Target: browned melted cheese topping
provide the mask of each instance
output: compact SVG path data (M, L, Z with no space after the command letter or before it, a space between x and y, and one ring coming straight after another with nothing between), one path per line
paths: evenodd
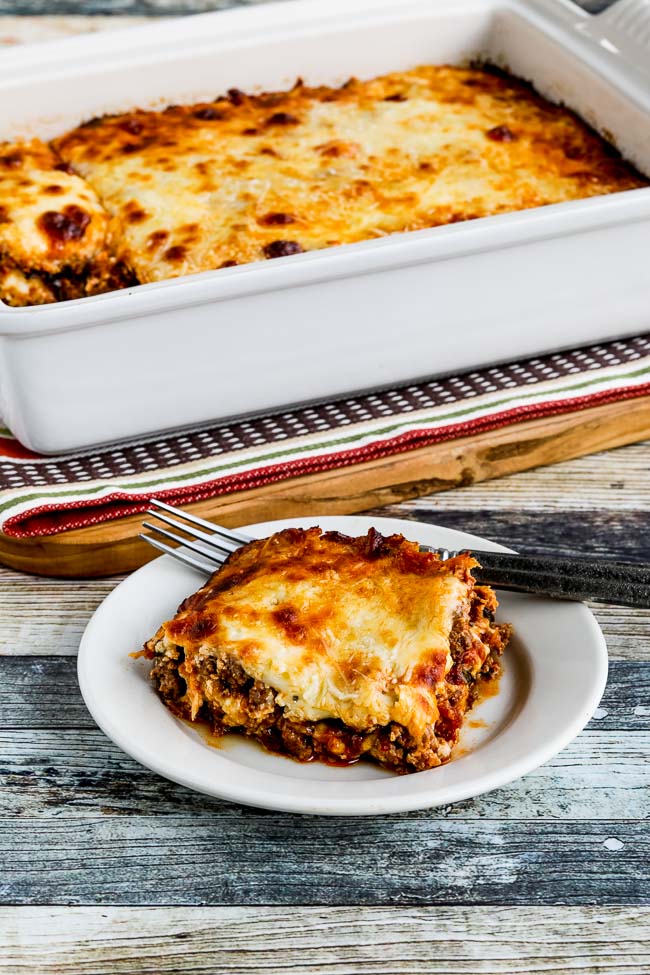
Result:
M154 671L163 698L176 712L192 720L210 718L216 728L242 728L268 745L280 728L293 740L298 733L330 741L323 749L336 756L333 740L350 755L352 734L360 754L363 742L382 761L378 729L398 729L415 767L429 767L448 759L466 708L471 704L468 687L490 660L493 668L510 631L493 625L493 613L483 614L487 603L492 611L496 605L492 592L475 588L471 570L476 560L464 555L444 562L400 536L384 538L372 529L366 537L353 538L315 528L286 530L238 550L201 590L187 599L144 648L146 654L160 661ZM184 687L170 699L163 686L170 666Z
M353 79L341 88L295 86L292 91L250 95L234 90L212 103L168 107L165 111L141 111L94 119L56 140L50 148L37 142L0 147L0 267L27 274L84 268L98 256L120 262L134 279L143 283L247 262L284 257L319 248L649 185L572 112L547 102L518 80L488 69L425 66L363 82Z
M17 305L36 304L101 292L120 285L115 276L115 261L112 255L108 215L91 186L67 167L50 147L37 140L21 143L0 145L0 297L8 303Z

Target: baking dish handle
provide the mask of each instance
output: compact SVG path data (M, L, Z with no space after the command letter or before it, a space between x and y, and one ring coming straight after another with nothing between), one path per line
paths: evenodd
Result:
M585 18L580 21L579 28L582 33L612 54L617 55L625 62L633 65L640 72L650 78L650 0L618 0L602 12Z

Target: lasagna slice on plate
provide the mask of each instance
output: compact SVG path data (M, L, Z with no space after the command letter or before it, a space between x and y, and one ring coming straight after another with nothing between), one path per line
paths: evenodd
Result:
M284 530L238 549L198 592L186 599L173 619L164 623L142 652L154 661L150 676L162 701L177 717L209 723L216 735L236 731L252 737L268 749L304 761L318 760L333 764L349 764L365 756L400 774L432 768L449 760L465 714L477 696L480 681L497 676L500 656L512 631L508 624L495 624L496 597L490 588L476 585L471 570L479 563L465 554L444 561L400 535L384 537L374 530L356 538L315 528Z

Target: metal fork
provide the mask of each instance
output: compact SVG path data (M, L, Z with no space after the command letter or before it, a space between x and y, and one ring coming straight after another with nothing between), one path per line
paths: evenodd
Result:
M572 600L586 600L650 608L650 565L626 563L602 559L526 555L471 550L481 565L473 573L479 583L492 585L496 588ZM224 528L156 499L149 499L151 507L147 513L168 527L144 521L142 526L154 534L140 536L144 541L181 562L209 575L221 567L231 553L256 539L240 531ZM421 550L436 552L442 560L462 553L441 548L437 549L422 545ZM180 547L169 545L164 539L177 543Z

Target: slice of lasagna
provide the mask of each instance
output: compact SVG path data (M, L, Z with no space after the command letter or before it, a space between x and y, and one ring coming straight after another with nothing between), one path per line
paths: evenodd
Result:
M478 563L467 554L443 561L399 535L385 538L373 530L359 539L313 528L285 530L237 550L203 588L183 602L173 620L165 622L142 652L154 661L150 676L161 699L175 715L193 721L208 721L217 735L236 730L252 737L270 750L304 761L350 764L365 755L396 772L407 773L431 768L449 760L466 712L474 702L480 680L494 677L512 628L495 622L496 597L490 588L476 585L471 571Z
M35 139L20 143L0 143L0 298L11 305L32 305L85 296L121 287L128 282L111 252L109 217L93 189L63 163L49 146Z

